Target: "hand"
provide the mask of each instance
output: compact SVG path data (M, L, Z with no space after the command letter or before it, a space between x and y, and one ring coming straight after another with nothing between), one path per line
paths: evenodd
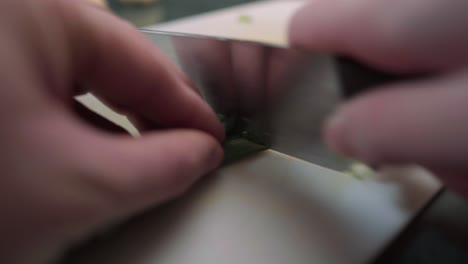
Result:
M0 257L4 263L41 263L57 256L70 245L109 223L116 221L180 194L197 179L217 166L222 156L222 150L217 142L223 139L223 129L216 116L189 84L185 76L148 41L129 25L89 2L73 0L6 0L0 2L0 59L0 121L2 125L0 132L0 166L1 170L0 195L0 232L2 239L0 246ZM97 116L74 103L73 96L91 91L117 109L138 119L149 121L167 129L163 131L143 131L143 135L136 139L124 134L109 133L101 129L114 130L112 126L104 123ZM85 117L90 118L95 126L84 122Z
M291 23L290 32L291 43L299 47L349 55L380 69L397 73L431 73L437 77L424 80L387 85L376 91L359 97L343 105L329 121L325 129L325 136L330 146L340 153L372 163L418 163L426 166L440 175L448 185L468 195L468 182L463 178L468 170L468 72L466 68L468 61L468 19L466 13L468 2L461 0L414 0L406 1L364 0L349 1L343 0L314 0L300 10Z

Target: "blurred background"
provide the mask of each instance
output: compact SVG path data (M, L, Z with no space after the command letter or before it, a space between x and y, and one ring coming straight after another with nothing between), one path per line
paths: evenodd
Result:
M184 17L206 12L218 9L245 3L259 1L257 0L107 0L108 6L119 16L129 21L136 26L140 27L173 20ZM97 0L100 1L107 1L105 0Z

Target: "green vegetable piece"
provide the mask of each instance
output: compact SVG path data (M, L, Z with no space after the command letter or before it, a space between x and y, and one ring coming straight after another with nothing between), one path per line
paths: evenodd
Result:
M251 24L253 21L252 17L248 15L240 15L238 19L240 23L245 24Z
M261 151L269 148L269 136L256 127L255 124L248 119L239 117L234 114L218 114L218 118L224 125L226 136L226 140L224 144L225 158L222 165L226 165Z
M250 156L264 150L268 149L266 146L255 143L242 138L232 139L227 141L224 146L225 153L224 160L222 165L228 165L234 162Z
M236 116L230 115L218 114L218 117L220 121L223 125L225 130L226 136L228 137L232 134L232 130L233 130L236 124L236 120L237 120Z
M220 121L220 122L224 123L226 119L225 115L221 114L217 114L218 118Z
M365 180L375 175L375 171L373 169L366 165L362 163L358 162L354 162L350 165L349 169L343 172L344 173L351 176L352 177L359 180Z

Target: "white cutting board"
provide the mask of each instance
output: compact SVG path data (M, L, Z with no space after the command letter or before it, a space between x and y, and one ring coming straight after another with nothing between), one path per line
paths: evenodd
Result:
M381 174L366 180L358 180L338 172L331 170L269 150L243 161L217 171L185 197L163 209L157 210L110 237L95 244L73 263L152 264L309 264L358 264L370 262L391 242L440 187L439 183L424 170L414 167L384 170Z
M76 263L195 264L297 264L308 263L331 264L359 264L369 262L386 247L441 187L440 183L426 171L416 167L389 169L363 182L343 174L272 151L266 151L253 158L217 171L210 181L202 183L197 190L162 211L157 211L111 237L90 248ZM286 34L287 25L292 13L300 7L302 1L271 1L236 7L151 27L155 29L270 42L279 45L287 45ZM130 130L134 129L123 116L117 115L91 97L86 96L79 99L93 109ZM253 26L239 23L239 15L251 16Z
M265 42L283 46L288 44L288 40L287 33L290 20L296 11L303 5L305 1L297 0L279 0L275 1L265 1L237 6L183 19L172 22L145 27L148 29L154 29L175 32L197 34L218 37L225 37L243 40ZM246 16L250 19L249 23L242 22L241 16Z

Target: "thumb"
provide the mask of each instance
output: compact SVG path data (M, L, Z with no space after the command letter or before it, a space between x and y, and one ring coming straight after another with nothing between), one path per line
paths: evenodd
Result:
M433 168L443 168L453 170L466 169L466 158L468 154L468 125L467 121L468 99L466 88L468 84L468 72L465 71L436 79L389 85L347 103L340 108L329 121L325 130L325 135L328 142L334 149L346 155L354 157L370 163L388 163L413 162Z
M222 159L223 153L219 143L210 135L193 130L172 130L166 131L149 133L142 137L134 139L129 137L121 136L110 138L106 135L96 141L92 150L94 158L89 158L96 173L91 174L88 182L98 188L100 192L99 196L110 202L100 220L104 223L132 215L148 207L156 205L181 194L199 178L207 174L218 166Z

